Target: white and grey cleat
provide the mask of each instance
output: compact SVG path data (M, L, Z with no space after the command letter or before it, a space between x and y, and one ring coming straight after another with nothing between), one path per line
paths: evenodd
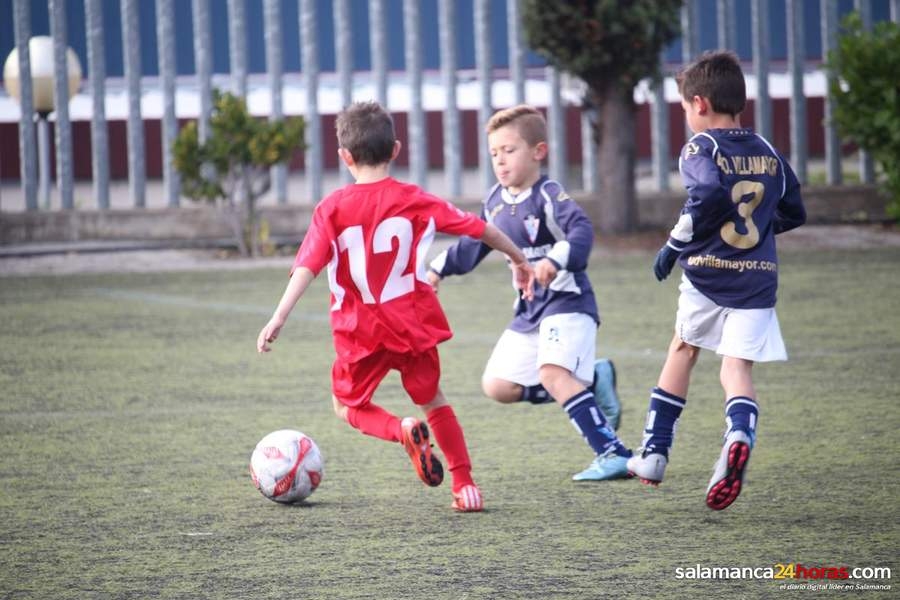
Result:
M638 478L642 483L656 487L663 479L668 460L665 455L651 451L645 452L643 448L639 448L637 452L627 461L627 467L630 474Z
M727 433L720 456L714 467L714 472L707 489L706 504L711 510L723 510L732 504L737 498L742 490L745 476L753 443L750 436L744 431L737 430Z

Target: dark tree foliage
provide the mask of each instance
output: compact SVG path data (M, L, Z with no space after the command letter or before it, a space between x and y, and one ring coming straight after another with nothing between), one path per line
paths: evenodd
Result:
M567 1L523 0L523 19L530 46L555 66L579 77L595 92L600 92L615 84L621 88L633 88L640 80L657 74L660 51L679 34L681 0L585 0Z
M629 231L637 225L634 176L636 155L634 87L641 79L658 77L660 53L680 32L680 0L583 0L565 1L523 0L522 7L524 28L530 47L547 59L550 64L583 80L588 88L583 106L594 109L594 139L584 143L599 143L598 164L603 190L598 199L598 221L594 224L601 230L613 232Z

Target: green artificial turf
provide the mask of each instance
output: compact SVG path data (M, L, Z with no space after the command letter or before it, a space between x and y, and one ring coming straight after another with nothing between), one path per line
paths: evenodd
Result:
M282 293L288 268L239 271L0 278L0 598L376 598L380 599L785 597L779 586L808 580L678 578L697 566L780 570L799 563L807 567L888 567L896 575L900 553L897 476L900 374L899 249L782 253L778 312L791 361L754 367L761 412L758 441L741 498L725 512L711 512L704 504L705 487L720 449L724 423L716 355L701 354L664 483L657 490L632 481L577 485L569 479L593 458L558 406L499 405L482 397L479 382L484 363L510 316L512 294L505 266L491 259L468 277L445 280L439 293L456 335L441 347L444 389L463 425L487 509L481 514L453 513L449 485L430 489L419 483L401 447L361 435L334 417L330 399L331 341L327 319L327 284L315 281L268 356L255 353L255 338ZM655 383L672 332L678 277L657 284L651 273L652 254L594 257L590 269L604 321L598 336L598 355L614 359L624 408L620 436L631 447L639 445L649 390ZM304 506L282 506L264 499L253 487L246 468L251 450L264 433L281 428L297 428L316 439L326 461L324 481ZM401 415L417 414L394 375L387 377L376 400ZM891 584L885 577L849 583Z

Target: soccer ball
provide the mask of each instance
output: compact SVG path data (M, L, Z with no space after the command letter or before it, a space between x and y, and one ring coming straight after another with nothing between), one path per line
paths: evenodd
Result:
M318 447L310 437L298 431L285 429L272 432L261 439L252 453L250 460L250 473L253 483L263 496L279 503L294 503L301 502L313 493L321 481L323 474L323 459Z

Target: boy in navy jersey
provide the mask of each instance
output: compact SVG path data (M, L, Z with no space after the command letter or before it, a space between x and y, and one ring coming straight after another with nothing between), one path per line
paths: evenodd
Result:
M659 282L668 276L677 260L683 270L674 335L656 387L652 390L641 449L628 462L628 470L646 483L656 486L663 478L677 422L686 401L690 375L702 347L722 356L720 380L725 393L726 428L724 444L707 489L706 504L715 511L730 507L741 491L750 453L755 443L758 408L751 372L754 363L788 359L775 312L778 262L774 235L802 226L806 217L796 176L783 156L765 139L740 125L739 116L745 105L745 80L737 59L731 52L707 52L683 70L676 79L688 125L695 134L683 148L678 165L688 193L680 218L656 258L653 269Z
M484 394L500 402L558 402L596 455L589 467L572 478L578 481L595 481L627 477L626 459L632 454L617 438L615 430L620 415L612 364L609 360L595 361L596 330L600 321L595 298L586 270L593 241L593 225L580 207L568 196L560 184L541 175L541 163L548 151L544 116L531 106L521 105L497 112L486 125L494 172L498 180L483 203L481 218L506 233L534 265L536 283L533 299L517 299L514 318L497 343L486 366L482 381ZM444 276L468 274L492 249L472 237L461 237L456 244L433 259L428 277L435 287Z

